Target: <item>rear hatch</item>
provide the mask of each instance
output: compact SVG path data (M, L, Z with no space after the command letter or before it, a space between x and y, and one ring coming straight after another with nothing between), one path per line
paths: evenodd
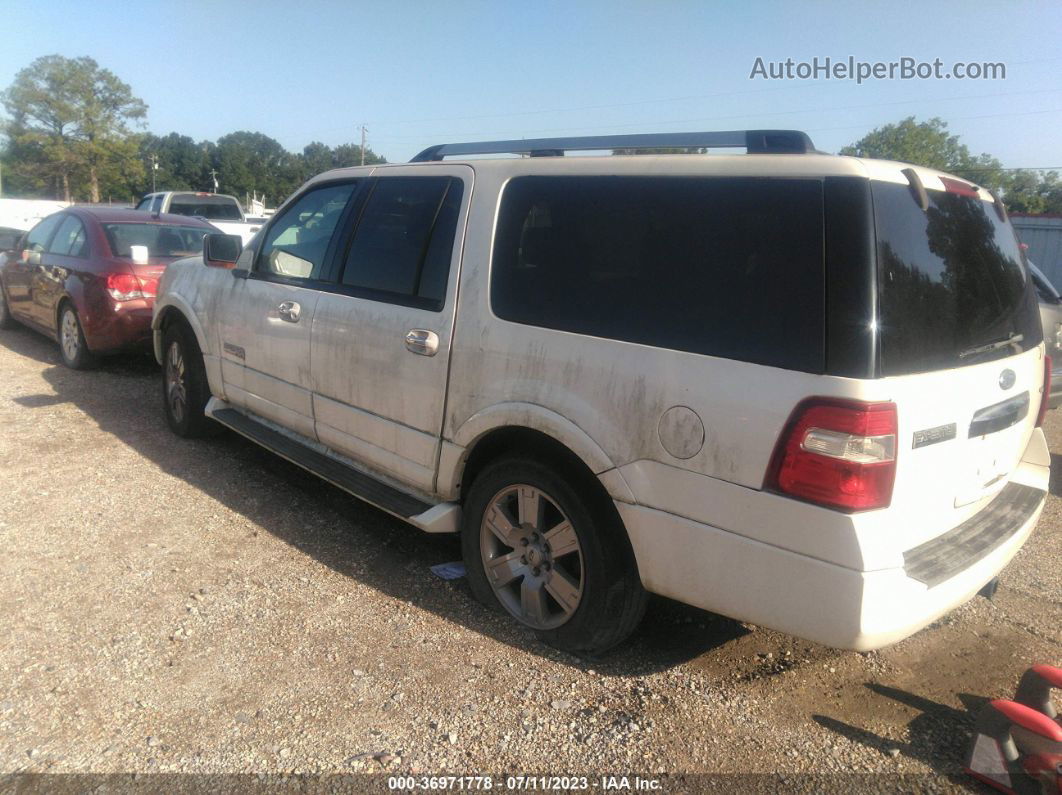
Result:
M1040 408L1045 366L1036 295L1016 239L1001 207L988 193L963 182L920 170L921 179L896 175L901 181L872 180L877 252L879 371L890 398L897 406L896 478L889 517L905 549L954 527L979 510L1006 485L1028 445Z

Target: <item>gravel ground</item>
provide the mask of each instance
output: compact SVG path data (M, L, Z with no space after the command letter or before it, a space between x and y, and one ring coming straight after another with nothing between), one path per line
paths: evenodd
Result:
M576 774L592 776L628 774L699 787L734 780L697 778L697 774L765 773L795 788L854 787L840 772L876 774L862 781L947 790L966 787L960 766L974 712L985 699L1011 695L1020 673L1033 661L1062 662L1062 477L1055 482L1039 530L1003 575L995 600L976 599L926 630L888 649L868 654L841 652L658 599L633 641L601 660L586 661L556 652L474 602L464 581L445 582L430 574L429 566L461 557L455 537L428 537L231 434L191 443L172 436L161 417L157 369L148 358L113 359L88 374L65 370L52 343L25 329L0 332L0 468L2 478L0 584L0 773ZM1047 422L1053 449L1062 451L1062 411Z

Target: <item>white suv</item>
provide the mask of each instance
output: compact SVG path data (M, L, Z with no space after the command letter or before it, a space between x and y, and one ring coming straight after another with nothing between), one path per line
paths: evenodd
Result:
M313 178L283 205L247 250L225 236L208 236L205 258L171 264L162 280L153 323L168 422L182 436L203 433L215 420L426 532L459 533L474 593L568 651L598 653L624 640L642 616L647 591L837 647L866 650L900 640L979 592L1016 553L1036 525L1048 488L1050 457L1041 425L1048 370L1034 289L1001 202L984 189L926 168L816 153L806 135L788 130L509 141L432 147L409 164L340 169ZM745 155L565 156L564 151L744 147ZM525 157L448 158L513 152Z

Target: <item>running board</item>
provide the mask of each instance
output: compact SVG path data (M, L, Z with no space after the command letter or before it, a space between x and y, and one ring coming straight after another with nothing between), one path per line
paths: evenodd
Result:
M221 424L354 496L409 522L427 532L438 533L459 532L460 505L447 502L434 505L407 494L374 477L317 450L233 408L213 397L207 407L206 413Z

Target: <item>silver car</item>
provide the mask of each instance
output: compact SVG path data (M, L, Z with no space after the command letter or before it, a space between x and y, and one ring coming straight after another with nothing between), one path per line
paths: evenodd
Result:
M1045 275L1030 261L1029 268L1037 293L1040 314L1047 353L1052 359L1051 386L1049 408L1053 409L1062 404L1062 297Z

